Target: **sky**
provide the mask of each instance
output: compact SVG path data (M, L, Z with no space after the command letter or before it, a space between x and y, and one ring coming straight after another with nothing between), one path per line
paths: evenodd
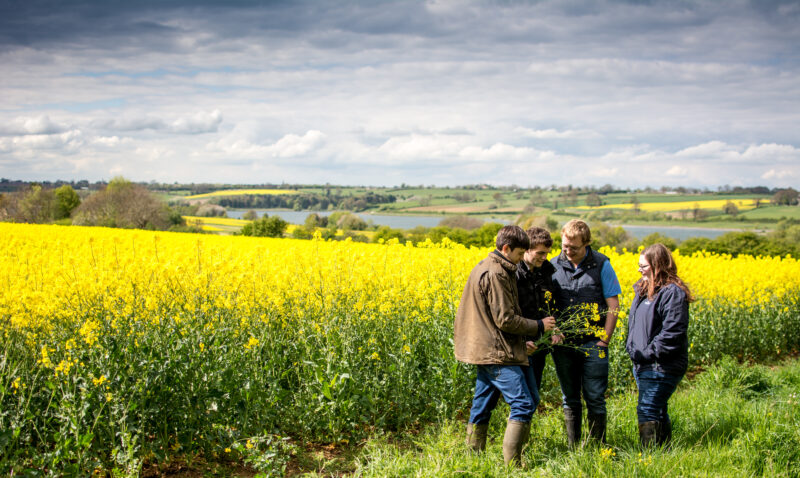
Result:
M486 184L524 187L557 185L639 187L794 186L800 184L800 1L600 1L578 0L538 1L298 1L104 0L100 1L4 0L0 2L0 177L27 180L107 180L119 175L135 181L256 184L275 183L385 186Z

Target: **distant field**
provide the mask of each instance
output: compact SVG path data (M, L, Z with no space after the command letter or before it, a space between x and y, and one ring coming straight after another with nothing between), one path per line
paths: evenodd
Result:
M298 194L298 191L286 189L233 189L229 190L222 190L209 193L185 196L185 199L199 199L212 197L227 196L252 195L270 195L293 194Z
M763 219L779 219L783 217L791 219L800 219L800 206L768 206L766 207L762 207L744 212L740 215L748 219L754 220Z
M754 199L715 199L711 200L679 201L675 202L662 201L660 202L640 202L638 206L640 210L662 212L670 211L691 210L697 207L706 210L722 210L723 207L729 200L735 204L740 211L752 209L756 207ZM617 204L608 204L601 206L594 207L586 206L580 206L573 208L583 210L610 209L633 209L634 204L630 203L621 203Z

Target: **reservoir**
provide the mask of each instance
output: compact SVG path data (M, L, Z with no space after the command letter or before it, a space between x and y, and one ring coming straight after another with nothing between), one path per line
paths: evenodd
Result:
M736 229L715 229L695 227L675 227L632 225L621 225L625 230L633 236L640 239L657 232L680 241L693 237L704 237L712 239ZM380 226L387 226L397 229L412 229L418 226L429 228L438 226L441 220L448 216L424 215L395 215L360 213L355 213L369 224ZM315 213L321 216L329 216L333 211L305 211L256 209L260 218L266 213L270 216L278 216L291 224L303 224L309 214ZM247 210L237 209L229 209L227 213L229 217L240 219ZM509 224L508 219L496 218L489 218L486 222L497 222L503 224Z

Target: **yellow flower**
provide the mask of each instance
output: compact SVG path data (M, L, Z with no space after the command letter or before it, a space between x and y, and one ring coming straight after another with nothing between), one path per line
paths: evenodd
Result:
M259 344L259 340L252 336L249 339L248 343L245 346L246 349L251 349Z

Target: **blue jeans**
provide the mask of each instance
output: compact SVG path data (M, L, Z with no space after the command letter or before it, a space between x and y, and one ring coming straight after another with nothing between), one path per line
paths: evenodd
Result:
M609 366L608 347L596 346L597 340L582 344L579 349L563 347L554 347L553 358L562 392L562 406L580 414L582 405L581 396L585 400L588 413L594 415L606 415L605 393L608 386L608 374Z
M489 423L492 411L496 406L501 395L511 408L509 419L529 423L539 401L538 389L533 394L528 383L535 383L530 367L507 365L478 365L475 392L471 409L469 422L475 424L482 424Z
M653 370L637 371L634 367L634 375L639 391L637 409L638 422L641 423L652 421L669 422L670 420L667 411L667 402L676 389L683 376L679 375L668 374Z

